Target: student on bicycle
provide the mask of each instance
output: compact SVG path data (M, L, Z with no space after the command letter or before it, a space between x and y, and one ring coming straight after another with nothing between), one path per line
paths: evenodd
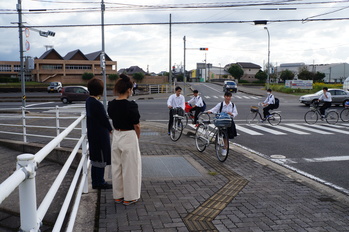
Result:
M273 94L272 95L272 90L270 89L267 90L267 95L268 95L264 102L262 103L263 109L263 116L264 116L263 120L264 122L269 114L270 116L269 110L272 110L274 107L275 102L275 98Z
M208 113L213 113L217 114L223 112L229 114L232 119L232 122L231 127L227 128L228 135L229 139L232 139L237 136L237 133L235 124L233 118L235 118L238 114L237 108L235 104L232 101L231 103L232 93L228 91L226 91L224 95L224 101L219 103L214 107L212 109L208 110ZM222 155L226 155L227 153L226 149L225 151L224 149Z
M168 100L167 101L167 105L170 110L169 111L169 115L168 132L169 136L170 134L170 130L172 126L173 122L174 109L179 108L180 108L184 111L180 112L184 115L185 103L185 99L183 95L181 95L182 89L181 87L177 86L175 89L175 93L169 96Z
M320 108L321 118L324 118L325 116L325 110L331 106L332 99L331 94L332 93L328 92L328 88L327 87L323 87L323 92L321 96L319 97L318 101L323 101L324 103Z
M199 113L203 111L202 110L204 105L202 98L203 97L198 96L198 90L194 90L193 93L194 96L187 102L193 107L190 110L190 112L195 111L194 118L194 124L197 124L197 121Z

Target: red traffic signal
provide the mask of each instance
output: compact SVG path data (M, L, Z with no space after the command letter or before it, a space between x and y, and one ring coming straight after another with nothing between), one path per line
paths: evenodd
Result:
M208 48L200 48L200 50L208 50Z

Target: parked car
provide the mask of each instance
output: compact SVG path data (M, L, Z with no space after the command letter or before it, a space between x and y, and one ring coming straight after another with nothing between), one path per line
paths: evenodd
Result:
M55 92L60 92L62 88L62 83L60 82L50 82L49 86L47 88L48 93Z
M237 86L236 82L232 81L224 81L223 92L229 91L232 92L236 93L237 91Z
M61 100L64 104L71 103L74 101L84 101L90 96L89 92L87 88L83 86L65 86L67 87L63 87L61 93Z
M332 105L343 105L344 107L345 102L349 100L349 92L341 89L331 89L327 90L331 93L332 99ZM299 98L300 103L302 103L308 106L315 101L318 100L318 99L323 92L323 90L321 90L313 94L310 94L304 95Z

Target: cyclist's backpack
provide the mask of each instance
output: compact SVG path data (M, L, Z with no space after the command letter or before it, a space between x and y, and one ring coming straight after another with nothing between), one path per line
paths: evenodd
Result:
M203 101L203 105L201 111L202 112L204 112L206 109L206 104L204 100L201 101Z
M219 113L221 113L223 108L223 102L221 102L220 107ZM232 106L234 109L234 103L232 101Z
M279 106L279 99L277 98L275 98L275 101L273 109L277 109Z

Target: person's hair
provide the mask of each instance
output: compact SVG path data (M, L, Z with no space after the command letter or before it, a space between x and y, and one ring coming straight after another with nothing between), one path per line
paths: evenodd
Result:
M226 91L224 95L225 96L229 97L233 95L232 94L230 91Z
M193 93L198 93L198 90L193 90Z
M273 91L269 88L268 90L267 88L267 92L271 92Z
M328 88L327 87L323 87L323 91L324 90L328 91Z
M124 74L121 74L120 77L115 84L114 89L114 93L115 95L119 94L123 94L126 93L127 90L131 88L132 90L133 86L133 85L130 79L131 78Z
M92 78L92 79L88 81L87 86L89 92L91 96L98 96L103 94L104 87L103 86L103 81L100 79L96 78Z
M179 86L178 85L175 89L175 91L181 90L183 89Z

